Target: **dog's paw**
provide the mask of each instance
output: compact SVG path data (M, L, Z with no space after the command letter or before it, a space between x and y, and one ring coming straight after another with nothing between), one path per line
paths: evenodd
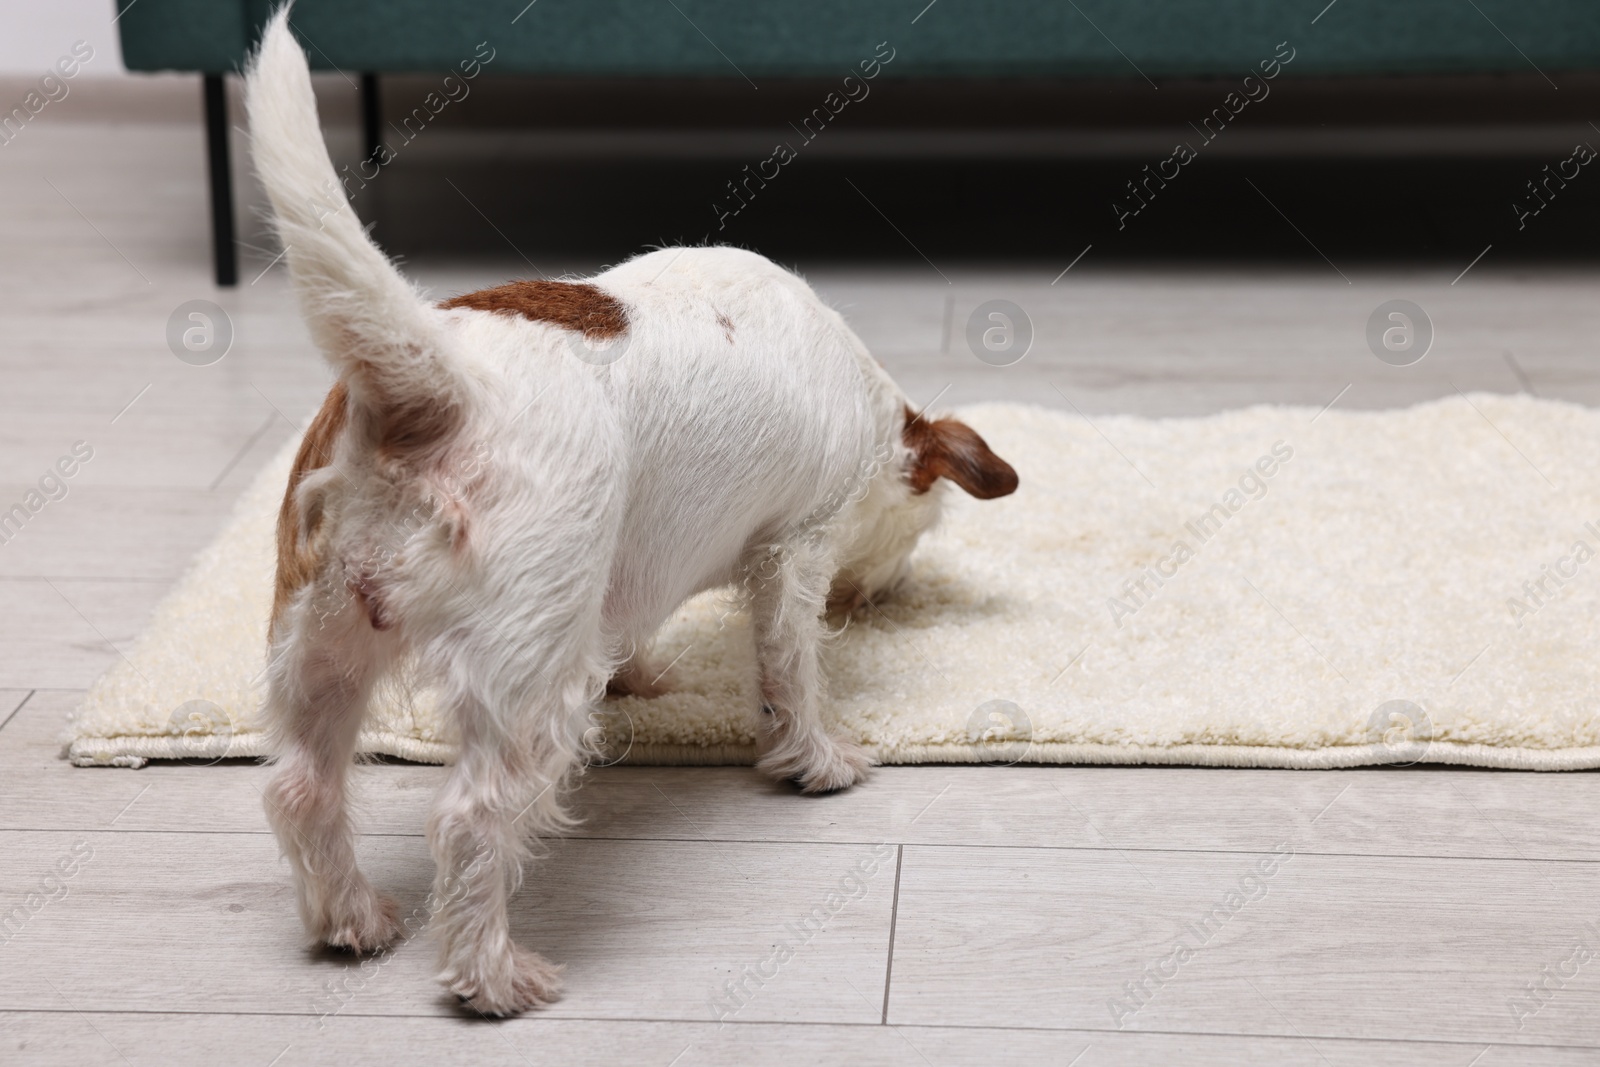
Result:
M544 1006L559 998L562 968L536 953L513 944L509 953L489 959L474 959L466 966L441 975L439 980L470 1009L487 1016L499 1017L513 1015Z
M866 779L873 764L866 752L856 744L825 736L799 750L791 746L770 751L757 764L758 769L775 779L793 781L803 793L824 794L843 790Z
M328 916L319 937L327 946L363 955L378 952L390 945L401 933L398 902L369 888L366 893L339 901L340 914Z

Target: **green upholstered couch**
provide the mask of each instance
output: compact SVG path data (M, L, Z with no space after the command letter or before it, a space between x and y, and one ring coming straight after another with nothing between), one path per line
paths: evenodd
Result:
M455 70L485 42L493 49L492 73L573 77L737 78L838 76L870 58L879 42L889 41L895 60L881 72L891 78L1140 78L1241 77L1272 58L1278 42L1289 41L1296 58L1281 72L1288 77L1600 70L1600 0L1293 0L933 0L481 0L299 0L292 19L316 67L359 73L369 89L379 73ZM117 0L124 61L133 71L195 71L205 76L218 282L233 285L235 270L222 77L238 70L273 4L266 0Z

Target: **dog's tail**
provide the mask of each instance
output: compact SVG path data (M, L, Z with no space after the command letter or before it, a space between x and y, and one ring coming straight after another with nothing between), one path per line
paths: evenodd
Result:
M462 381L452 367L426 301L369 237L350 206L323 141L305 53L291 33L287 3L271 17L248 69L245 90L255 167L270 199L291 278L316 341L349 390L352 402L375 415L387 440L418 445L442 436L459 406Z

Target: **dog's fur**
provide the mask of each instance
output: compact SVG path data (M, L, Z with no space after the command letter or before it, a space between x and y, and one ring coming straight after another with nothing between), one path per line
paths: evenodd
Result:
M559 789L583 758L585 717L608 683L643 690L658 675L642 654L661 622L690 595L727 584L742 586L752 618L760 669L762 771L818 793L859 782L870 764L862 750L823 729L818 651L828 605L843 611L886 593L904 578L915 540L935 520L944 478L985 499L1014 491L1016 473L960 422L921 419L847 326L798 278L757 255L732 248L677 248L645 254L584 282L519 282L431 305L375 247L347 205L322 142L305 57L289 31L285 8L269 24L248 75L247 96L256 165L270 198L304 316L339 379L298 454L280 517L266 714L277 766L266 795L269 818L293 868L301 916L314 939L366 953L398 936L397 905L374 889L355 864L345 782L371 687L404 658L438 685L462 748L427 827L437 872L434 902L444 985L487 1015L523 1011L555 996L559 969L510 940L506 908L531 836L566 826Z

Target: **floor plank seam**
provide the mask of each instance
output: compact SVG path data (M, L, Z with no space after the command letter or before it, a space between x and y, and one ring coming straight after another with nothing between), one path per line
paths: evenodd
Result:
M897 858L891 909L891 920L886 957L886 965L883 1002L880 1023L887 1026L887 1016L889 1008L898 914L898 906L905 845L901 842L897 847Z
M987 849L1017 851L1116 852L1218 856L1258 856L1272 850L1264 847L1257 849L1203 849L1016 844L958 842L909 842L913 847L927 849ZM1600 858L1563 858L1532 856L1479 856L1458 854L1333 852L1298 850L1295 855L1340 859L1461 861L1479 863L1501 863L1600 864ZM800 845L842 847L878 844L876 840L855 840L780 838L727 839L692 837L657 837L565 836L550 841L772 845ZM256 830L213 830L182 828L133 828L109 831L102 827L34 827L0 826L0 833L93 833L197 835L271 837L270 828ZM361 839L424 839L425 833L368 833L357 835Z
M39 690L36 689L30 689L0 724L0 730L2 732Z
M1600 1044L1548 1043L1350 1035L1227 1031L1032 1026L1003 1024L907 1023L893 1025L895 1029L925 1031L1018 1031L1055 1034L1124 1035L1273 1040L1315 1040L1377 1044L1434 1045L1469 1048L1534 1049L1587 1051L1600 1049ZM455 1013L424 1014L341 1012L339 1017L390 1020L431 1020L473 1023L481 1021L498 1026L574 1023L620 1023L703 1027L714 1025L703 1019L642 1016L525 1015L509 1019L490 1019ZM220 1011L189 1011L174 1009L142 1009L0 1008L0 1015L212 1016L299 1019L321 1018L316 1012ZM727 1019L726 1026L821 1027L878 1028L883 1023L854 1021Z

